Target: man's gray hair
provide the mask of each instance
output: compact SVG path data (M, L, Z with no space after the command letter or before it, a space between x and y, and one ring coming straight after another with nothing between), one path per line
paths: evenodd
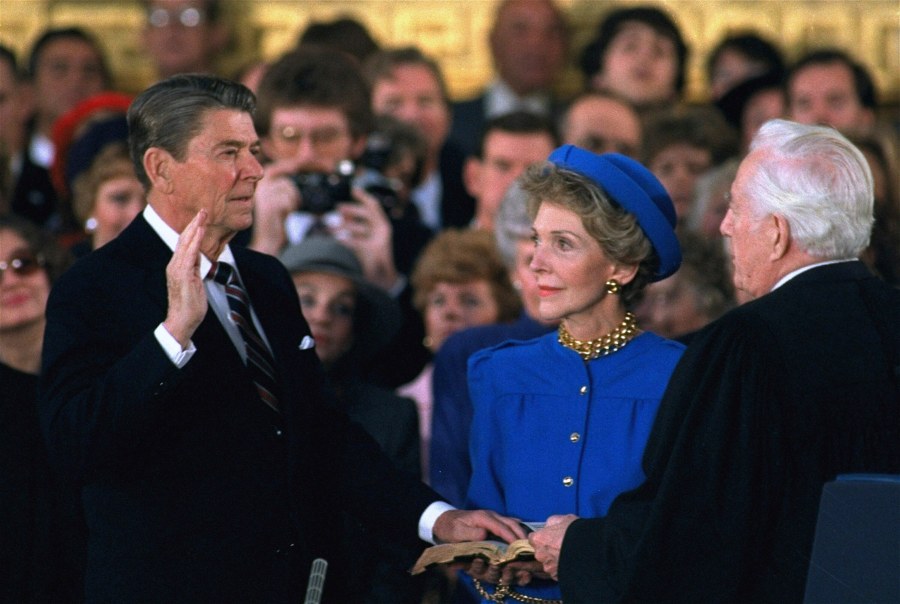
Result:
M158 82L145 90L132 102L127 114L129 134L129 149L136 175L146 189L150 189L151 184L143 164L144 153L151 147L159 147L169 152L178 161L184 160L189 142L202 131L204 126L203 117L207 111L218 109L231 109L253 115L256 106L254 94L241 84L211 75L195 74L180 74Z
M873 223L873 177L864 155L843 136L832 128L800 124L776 118L764 124L751 143L750 152L762 154L763 159L756 165L757 169L747 178L745 192L751 202L755 215L779 214L787 220L793 240L810 255L826 259L855 258L868 245Z

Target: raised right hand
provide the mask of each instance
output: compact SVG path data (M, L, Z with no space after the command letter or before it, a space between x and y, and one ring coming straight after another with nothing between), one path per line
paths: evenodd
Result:
M202 278L199 274L200 258L200 245L205 232L207 216L206 210L200 210L180 235L173 255L166 268L166 276L168 295L168 307L166 319L163 324L166 330L181 344L182 348L187 348L193 334L204 318L208 308L206 292Z

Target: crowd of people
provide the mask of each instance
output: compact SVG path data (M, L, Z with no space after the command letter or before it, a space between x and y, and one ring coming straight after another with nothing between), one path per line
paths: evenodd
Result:
M451 99L439 60L418 46L384 47L352 17L313 24L277 59L250 59L238 73L216 73L216 57L228 43L229 27L220 0L140 0L146 18L141 37L159 80L135 96L117 89L101 45L87 29L66 26L41 32L25 58L0 44L0 381L2 524L0 602L163 601L299 601L314 558L329 562L325 602L800 601L822 484L847 471L900 474L900 189L897 122L883 113L867 67L839 48L816 48L790 60L795 51L748 29L727 34L705 60L709 102L683 99L689 37L662 5L611 7L583 48L573 48L567 13L553 0L499 0L487 41L496 75L474 99ZM527 536L537 559L496 567L479 560L413 577L407 571L427 543ZM571 60L582 71L583 88L574 98L559 98L556 85Z

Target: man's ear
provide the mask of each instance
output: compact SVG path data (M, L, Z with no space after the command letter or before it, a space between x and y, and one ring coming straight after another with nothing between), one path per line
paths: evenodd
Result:
M865 108L863 114L861 118L861 123L864 128L871 128L875 125L877 120L877 116L875 110L869 108Z
M14 101L14 111L18 119L21 123L25 123L34 112L34 85L30 82L22 82L17 87L16 97Z
M480 197L482 191L481 182L481 172L482 164L479 158L472 156L465 160L463 172L463 179L465 188L468 193L476 199Z
M277 153L274 153L274 143L270 136L271 135L268 135L260 137L260 149L262 153L266 158L273 159L277 157Z
M153 189L165 193L171 193L173 186L171 175L171 171L175 160L169 152L159 147L151 147L144 152L143 162L143 166Z
M590 79L590 83L592 88L598 90L602 90L606 88L606 79L602 69L603 66L601 64L601 69L596 72Z
M790 248L791 236L791 230L788 221L782 216L778 214L773 214L770 218L771 222L769 227L771 250L770 256L771 260L778 260L785 256Z
M354 161L358 161L363 154L364 153L367 141L367 136L360 136L352 141L350 154ZM337 167L335 165L335 170Z

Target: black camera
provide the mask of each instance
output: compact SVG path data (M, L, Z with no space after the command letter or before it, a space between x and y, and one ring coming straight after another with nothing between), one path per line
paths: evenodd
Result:
M292 175L291 179L301 194L301 210L319 215L333 211L338 203L352 201L351 190L354 171L353 163L349 161L341 161L335 173L303 173Z
M392 210L400 206L400 200L398 191L394 182L375 170L369 169L365 169L354 179L354 185L361 188L368 193L377 199L388 214L390 215Z
M340 163L336 172L330 173L301 173L289 176L301 194L301 210L319 215L333 211L338 203L352 201L351 188L355 186L361 188L376 198L388 212L400 204L397 186L392 180L387 178L375 167L362 162L363 170L357 175L353 162L345 160Z
M385 169L390 165L395 153L393 142L387 133L376 131L369 135L365 149L359 160L359 164L363 169L354 184L377 198L384 209L390 214L393 209L401 207L400 190L403 184L384 176Z

